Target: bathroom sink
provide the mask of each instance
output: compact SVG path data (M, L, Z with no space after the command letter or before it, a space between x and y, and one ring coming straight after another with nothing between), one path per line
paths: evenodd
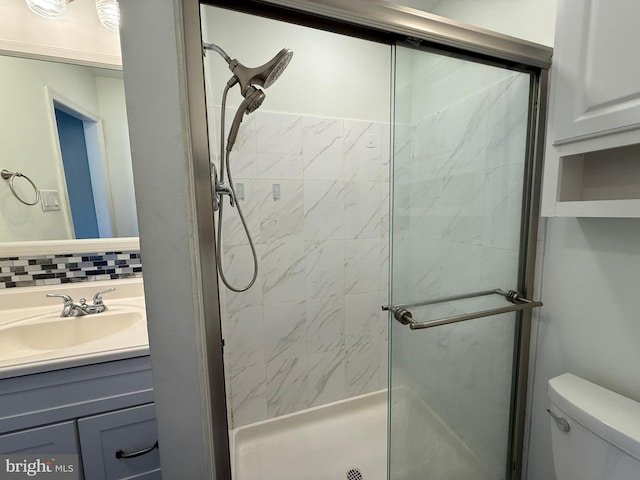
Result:
M10 324L0 328L0 350L2 357L13 358L26 357L57 350L63 350L96 341L103 340L123 332L145 321L145 313L143 309L133 305L118 305L102 313L75 317L60 317L58 312L26 316L18 319Z

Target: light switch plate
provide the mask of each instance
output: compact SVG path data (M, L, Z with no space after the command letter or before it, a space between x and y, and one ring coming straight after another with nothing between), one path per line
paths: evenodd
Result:
M44 211L56 211L60 210L59 194L57 190L40 190L41 202L43 212Z

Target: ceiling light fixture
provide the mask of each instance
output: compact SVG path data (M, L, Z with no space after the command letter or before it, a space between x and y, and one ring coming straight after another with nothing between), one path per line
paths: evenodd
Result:
M65 18L67 7L67 0L25 0L29 9L40 16L48 19L61 20Z
M104 27L113 32L119 33L120 16L119 7L117 0L96 0L96 7L98 16L101 23Z

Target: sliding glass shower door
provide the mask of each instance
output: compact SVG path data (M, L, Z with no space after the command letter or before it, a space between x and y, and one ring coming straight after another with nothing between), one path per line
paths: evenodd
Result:
M508 290L523 290L523 240L526 222L523 201L526 197L530 90L535 83L529 73L435 53L410 46L398 45L395 56L394 127L391 278L389 479L394 480L494 480L510 478L516 361L522 311L533 305Z

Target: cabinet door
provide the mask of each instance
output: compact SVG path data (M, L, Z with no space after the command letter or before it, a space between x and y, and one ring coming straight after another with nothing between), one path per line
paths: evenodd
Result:
M640 29L637 22L640 17L640 2L636 0L559 0L553 66L551 72L554 89L552 112L554 120L553 142L558 145L640 127L640 62L637 62L637 47L640 42Z
M153 448L157 441L157 431L154 404L141 406L83 418L78 420L78 425L85 477L89 479L104 480L131 479L161 479L158 449Z
M7 454L17 453L26 454L44 454L75 455L79 454L75 423L74 421L70 421L61 423L0 435L0 453Z

